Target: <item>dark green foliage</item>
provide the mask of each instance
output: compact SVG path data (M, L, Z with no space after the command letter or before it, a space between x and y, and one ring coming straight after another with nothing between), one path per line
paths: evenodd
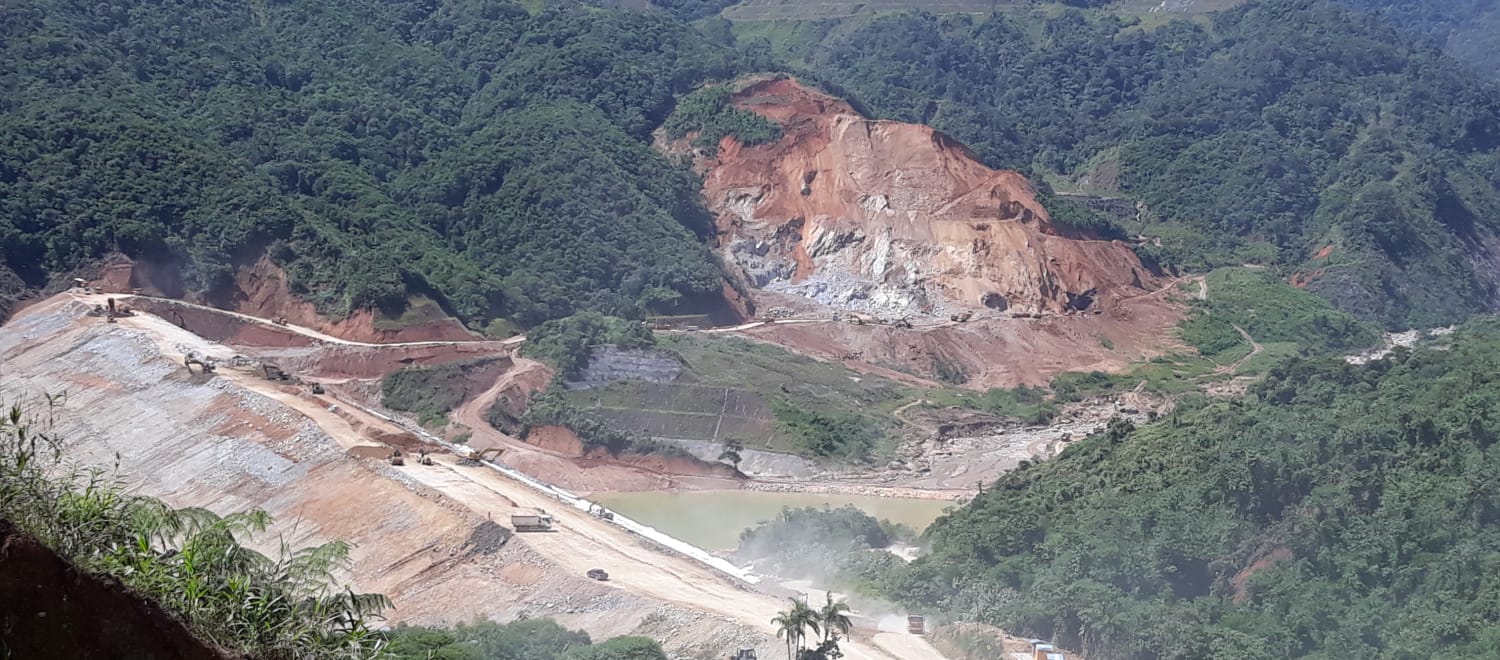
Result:
M693 145L715 154L722 137L729 136L748 146L775 141L781 137L781 129L775 122L752 112L733 107L729 102L730 92L728 87L721 85L708 85L683 98L675 111L662 126L670 137L679 139L694 131L699 132L693 141Z
M1430 2L1422 0L1338 0L1342 4L1373 13L1405 32L1424 38L1450 55L1466 63L1478 74L1493 77L1500 76L1500 28L1500 6L1491 0L1446 0L1442 2Z
M1101 153L1118 153L1119 187L1148 206L1143 222L1127 230L1160 236L1164 244L1145 250L1151 258L1192 270L1254 262L1299 266L1327 243L1341 246L1334 261L1308 267L1325 269L1311 289L1349 313L1397 326L1443 323L1491 306L1494 281L1476 246L1500 231L1500 181L1494 151L1500 144L1500 89L1476 79L1434 49L1408 41L1378 20L1312 0L1268 0L1212 16L1211 26L1181 20L1146 31L1114 15L1096 12L937 17L918 13L863 18L788 46L822 79L838 84L878 115L931 124L973 147L990 164L1075 176ZM1099 220L1066 208L1059 214L1065 226L1095 227Z
M533 329L527 336L527 341L521 347L522 354L545 362L556 369L559 376L565 380L574 380L581 376L582 370L587 366L593 347L610 343L622 348L643 348L655 345L655 335L641 323L591 312L583 312L569 317L546 322Z
M1137 380L1125 375L1115 375L1097 371L1088 372L1067 372L1057 375L1049 385L1058 401L1075 402L1128 389L1136 385Z
M856 413L836 411L822 411L804 407L793 401L784 398L771 400L772 409L779 426L794 437L797 453L818 457L833 457L850 460L864 460L868 458L875 439L883 435L870 419Z
M1276 368L1243 399L1201 401L1139 430L1123 422L1071 446L1056 459L1007 474L971 504L939 520L928 532L933 551L885 581L891 594L913 605L999 625L1014 633L1046 637L1093 658L1491 657L1500 652L1500 479L1500 321L1484 317L1460 329L1448 350L1418 348L1360 368L1337 359L1291 360Z
M449 412L461 404L466 394L464 377L497 361L492 357L450 363L434 366L405 367L390 374L382 380L382 405L390 409L416 413L425 416L434 416Z
M498 315L531 324L586 308L629 315L718 292L717 270L697 235L709 227L690 175L672 168L643 142L671 111L676 98L706 79L726 79L738 72L734 55L665 13L552 7L533 15L510 0L280 2L265 5L157 0L127 6L68 5L51 0L22 0L0 6L4 56L0 80L0 262L34 285L113 250L180 270L183 280L166 288L224 293L232 270L265 251L289 272L293 289L333 315L372 305L396 316L411 295L425 295L476 327Z
M725 8L736 4L739 0L651 0L652 4L684 19L693 20L710 16L718 13Z
M1180 328L1182 339L1206 356L1213 357L1248 343L1235 327L1242 328L1258 342L1293 342L1314 355L1329 355L1353 352L1373 345L1379 338L1375 329L1332 307L1325 301L1297 289L1265 270L1251 269L1222 269L1209 274L1207 280L1209 295L1206 300L1195 301L1193 311Z
M639 637L618 637L594 645L586 633L566 629L549 619L525 619L505 624L483 621L447 629L401 626L387 634L388 642L384 656L393 660L665 660L665 656L657 642Z

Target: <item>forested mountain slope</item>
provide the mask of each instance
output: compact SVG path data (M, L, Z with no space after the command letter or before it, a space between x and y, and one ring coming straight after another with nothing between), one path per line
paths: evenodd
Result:
M990 165L1026 168L1061 185L1104 194L1123 194L1145 202L1148 213L1125 229L1158 237L1163 245L1147 249L1165 262L1193 269L1252 261L1304 272L1300 281L1346 310L1396 326L1436 324L1496 306L1500 271L1494 258L1500 216L1500 90L1429 45L1417 43L1373 16L1311 0L1267 0L1195 20L1178 20L1146 29L1107 11L1002 12L991 16L900 14L831 22L738 25L742 43L766 36L781 55L847 92L878 116L928 123L973 147Z
M123 5L20 0L0 10L0 206L0 260L32 285L112 250L182 269L183 289L207 291L226 284L234 267L265 250L289 271L294 288L331 314L375 304L398 312L410 293L430 294L468 322L503 315L528 323L586 308L626 314L647 305L715 295L722 283L699 234L710 229L691 178L651 151L644 138L698 81L734 75L737 57L663 11L602 11L553 2L535 16L509 0L261 2L151 0Z
M1500 463L1500 322L1485 317L1459 330L1449 349L1399 350L1387 359L1359 368L1338 360L1294 361L1277 368L1244 399L1217 401L1198 410L1184 409L1137 430L1122 422L1069 448L1051 461L1006 475L972 504L940 520L929 531L933 552L899 573L888 588L902 600L1002 625L1018 633L1049 636L1091 658L1363 658L1496 657L1500 651Z

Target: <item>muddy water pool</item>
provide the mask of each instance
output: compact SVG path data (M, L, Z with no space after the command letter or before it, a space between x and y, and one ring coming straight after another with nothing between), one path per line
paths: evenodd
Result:
M783 507L813 507L853 505L871 515L907 525L920 532L954 503L944 500L914 499L832 494L782 493L754 491L698 491L694 492L633 492L595 493L590 499L639 522L710 551L732 549L737 543L740 532L775 517Z

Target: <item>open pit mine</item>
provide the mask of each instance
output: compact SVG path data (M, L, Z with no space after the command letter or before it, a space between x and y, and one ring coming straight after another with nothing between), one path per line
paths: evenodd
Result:
M845 102L783 77L750 84L730 97L735 107L762 115L782 126L781 139L749 148L726 136L714 157L698 159L705 202L717 219L719 250L732 278L764 319L839 319L843 324L816 328L792 325L756 328L752 334L809 354L949 380L974 388L1044 383L1061 371L1076 369L1110 370L1159 354L1170 345L1167 330L1180 319L1180 309L1165 299L1173 281L1143 264L1127 244L1056 227L1031 186L1018 172L991 170L954 139L925 126L864 118ZM882 325L885 330L854 329L850 325Z

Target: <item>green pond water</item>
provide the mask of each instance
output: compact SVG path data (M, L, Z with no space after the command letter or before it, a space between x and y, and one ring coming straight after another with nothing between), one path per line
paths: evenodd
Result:
M678 493L658 492L632 492L598 493L589 498L623 515L690 543L709 550L731 549L737 545L740 532L773 518L785 507L829 506L838 507L851 504L873 516L904 524L920 532L953 504L943 500L889 498L872 496L765 492L755 491L699 491Z

